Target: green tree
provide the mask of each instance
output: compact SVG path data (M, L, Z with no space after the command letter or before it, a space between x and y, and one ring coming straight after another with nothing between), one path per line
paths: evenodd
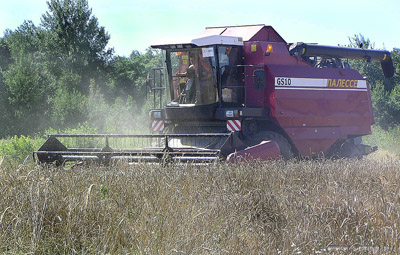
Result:
M0 136L1 138L4 134L8 132L8 119L7 117L8 113L7 109L8 109L7 103L8 103L6 92L6 86L4 82L3 72L8 69L8 67L11 62L11 54L9 49L4 39L5 38L0 38Z
M0 137L1 137L8 133L9 129L8 123L9 121L8 101L6 91L6 86L4 82L3 72L0 66Z
M48 98L52 93L51 84L55 84L52 80L53 77L48 73L45 70L40 62L36 60L32 54L28 54L23 58L17 59L4 74L4 82L6 86L6 92L8 99L10 119L8 124L12 129L14 134L31 134L40 131L41 127L45 126L48 120L49 112Z
M87 97L83 95L78 91L74 89L70 92L66 91L62 88L58 88L55 94L54 99L55 103L53 104L52 115L52 127L58 129L63 129L77 126L81 123L84 123L87 119Z
M7 44L5 39L4 38L0 38L0 72L8 69L8 67L11 63L12 61L11 57L11 53L8 45Z
M1 72L1 87L0 98L4 113L2 119L7 127L1 130L0 136L37 132L44 123L49 115L49 98L54 90L54 78L46 69L43 57L39 49L41 41L39 35L44 31L37 27L31 21L26 21L14 31L7 30L3 39L2 37L1 55L4 60Z
M356 34L352 37L348 37L350 45L347 47L355 48L370 49L374 49L375 47L375 43L371 43L370 39L369 38L365 38L362 34Z
M131 60L137 63L142 63L144 68L142 69L141 76L137 79L136 84L137 90L140 92L138 101L142 106L146 97L146 87L147 79L152 77L153 73L152 68L159 67L163 67L162 55L159 50L155 50L148 48L144 54L141 54L137 51L133 51L130 56ZM165 91L164 94L165 96Z
M34 25L32 21L23 21L25 22L14 31L6 30L4 38L5 43L4 48L8 50L6 50L5 54L9 54L10 57L14 60L24 56L25 54L32 53L36 53L39 51L42 37L38 35L44 31L42 29Z
M119 97L123 99L130 97L134 99L139 105L143 105L145 99L146 89L146 83L147 77L151 71L152 68L161 66L161 62L162 57L159 51L148 48L144 54L134 50L131 54L129 58L120 56L113 59L110 64L109 76L110 78L110 94L115 98Z
M352 67L360 72L363 76L367 77L368 82L371 86L371 93L376 123L385 129L387 129L400 124L400 49L395 49L391 52L391 56L395 70L395 75L391 78L386 78L384 77L380 63L375 61L371 62L360 60L353 60L349 61ZM376 45L367 38L360 34L349 38L349 47L368 49L374 49Z
M104 27L100 26L97 18L93 16L87 0L48 0L48 10L42 17L41 24L37 27L30 21L26 21L14 31L8 30L0 41L0 137L18 134L31 134L52 127L61 129L75 126L85 121L90 121L104 130L110 127L114 129L120 126L116 120L128 120L132 123L138 123L131 112L140 112L145 104L145 92L147 75L153 67L161 66L161 55L159 51L148 49L144 54L134 50L130 57L113 57L113 49L106 49L110 37ZM115 112L122 112L122 116L117 116Z
M42 17L42 23L38 28L30 21L26 21L14 31L8 30L0 41L0 99L1 113L0 122L9 129L2 128L0 135L27 134L52 126L60 128L77 124L82 121L87 111L86 100L89 90L90 79L95 79L97 84L104 84L108 64L113 52L106 49L109 37L104 28L99 26L97 18L93 16L86 0L52 0L47 2L49 10Z
M109 74L111 81L110 86L111 90L111 94L113 98L120 97L125 99L129 96L135 98L139 98L140 88L138 82L143 76L144 68L144 64L139 61L124 57L116 57L110 64L110 70Z
M98 81L100 80L108 62L112 55L113 49L105 49L110 38L104 27L99 26L98 19L92 15L92 10L89 8L87 0L52 0L47 2L48 10L42 17L42 22L41 26L51 34L46 41L47 54L57 68L54 70L58 76L62 76L62 70L70 70L75 74L81 77L79 84L71 84L70 90L75 89L86 95L88 95L90 79L94 78Z

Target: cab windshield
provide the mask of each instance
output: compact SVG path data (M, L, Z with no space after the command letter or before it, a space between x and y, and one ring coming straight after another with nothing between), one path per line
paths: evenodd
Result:
M180 104L187 104L204 105L214 103L218 101L217 74L216 70L215 47L204 47L206 48L172 49L167 51L167 64L169 79L171 101Z

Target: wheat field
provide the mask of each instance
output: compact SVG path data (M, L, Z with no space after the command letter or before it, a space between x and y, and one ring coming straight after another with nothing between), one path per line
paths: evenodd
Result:
M249 162L234 164L219 163L207 166L183 165L162 166L141 164L129 166L123 163L107 167L93 166L68 169L34 166L22 166L18 168L0 167L0 254L7 254L398 254L400 241L400 160L390 155L373 155L362 160L330 160Z

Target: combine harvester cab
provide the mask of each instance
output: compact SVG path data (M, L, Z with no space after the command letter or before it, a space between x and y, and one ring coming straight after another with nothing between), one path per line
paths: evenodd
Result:
M113 160L165 162L175 161L184 162L208 162L222 159L232 162L251 158L268 159L302 157L314 158L319 156L360 157L375 149L361 144L361 136L371 134L371 126L374 122L369 84L360 73L352 69L342 59L360 59L380 61L384 74L388 78L395 74L390 52L382 50L369 50L301 43L289 44L270 26L259 25L206 28L199 37L187 42L182 41L152 45L156 49L161 49L165 58L165 67L154 68L151 89L154 99L154 108L150 113L152 135L52 135L35 154L39 162L62 164L67 161L96 161L106 164Z

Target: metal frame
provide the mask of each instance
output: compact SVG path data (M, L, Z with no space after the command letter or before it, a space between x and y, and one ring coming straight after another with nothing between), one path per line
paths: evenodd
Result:
M139 135L117 134L61 134L49 135L49 138L41 148L33 153L33 157L40 163L56 163L56 165L62 165L68 161L85 161L96 162L107 165L113 160L125 160L131 162L139 162L144 161L149 162L158 162L163 163L175 161L184 162L205 162L214 161L220 159L220 149L202 149L198 147L192 146L174 147L170 142L171 139L176 138L180 139L187 138L199 139L210 138L226 138L225 143L229 138L231 134L227 133L219 134L155 134ZM109 138L134 138L139 139L148 138L158 142L160 146L154 147L147 147L135 149L117 149L109 147ZM105 138L105 143L103 148L90 147L84 148L68 148L61 143L57 138Z

